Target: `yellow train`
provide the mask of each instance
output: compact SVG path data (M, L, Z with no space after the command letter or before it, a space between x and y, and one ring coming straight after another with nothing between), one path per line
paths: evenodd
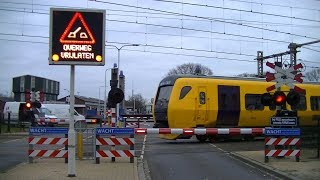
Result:
M173 75L165 78L160 82L153 105L153 114L155 123L154 127L159 128L184 128L207 127L263 127L270 126L270 117L276 114L276 106L265 106L261 104L261 95L266 92L266 88L275 84L275 82L265 82L265 79L210 76L180 75ZM297 107L300 126L312 126L317 124L316 119L320 117L320 84L310 83L305 83L296 85L305 90L305 94L301 95L300 103ZM161 135L161 138L169 139L186 138L178 135ZM197 136L198 140L202 141L206 139L206 136ZM282 87L281 91L289 91L289 87ZM286 107L289 111L291 108L287 103Z

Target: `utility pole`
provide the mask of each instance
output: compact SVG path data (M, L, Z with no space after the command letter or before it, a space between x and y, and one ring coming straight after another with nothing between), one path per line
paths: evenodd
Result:
M262 78L264 76L263 73L263 51L257 51L257 70L258 74L257 72L258 77Z
M292 66L296 65L296 59L297 61L296 55L298 51L297 52L297 48L301 48L302 46L309 45L313 44L318 43L320 42L320 40L315 40L317 41L313 41L305 43L300 44L294 43L290 43L288 47L290 50L290 65Z

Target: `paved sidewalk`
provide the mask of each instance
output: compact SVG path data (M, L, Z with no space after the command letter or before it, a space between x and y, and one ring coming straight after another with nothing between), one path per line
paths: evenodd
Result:
M134 163L130 163L129 158L116 158L116 162L111 162L111 160L106 158L101 159L99 164L95 164L95 160L76 160L76 177L71 178L67 177L68 173L68 165L64 163L64 158L58 159L36 159L34 163L30 164L26 163L23 163L8 171L4 173L0 173L0 180L14 180L18 179L29 180L53 180L76 179L85 180L89 179L110 180L138 180L137 159L136 157Z
M300 162L296 162L294 157L287 157L279 159L275 158L269 158L269 162L267 163L264 162L264 151L242 151L238 152L234 152L231 154L248 163L253 165L257 165L263 168L268 171L271 171L279 176L284 179L293 179L316 180L320 180L320 159L317 159L316 156L310 157L312 156L306 156L309 155L307 151L301 151L302 154L300 158ZM305 153L306 155L302 155Z

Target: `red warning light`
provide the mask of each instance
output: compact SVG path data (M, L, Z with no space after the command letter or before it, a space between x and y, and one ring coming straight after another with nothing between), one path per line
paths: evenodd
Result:
M279 103L283 102L284 99L286 99L282 96L277 96L275 100L278 104Z
M65 44L95 44L95 39L92 34L92 33L89 28L82 15L78 12L76 12L63 33L60 39L60 43ZM74 25L77 19L79 19L80 20L82 26L77 27L73 28ZM82 27L83 25L84 29L85 30L82 30ZM71 31L71 28L75 30ZM86 40L81 40L84 39Z
M279 91L277 91L276 93L275 91L274 98L274 104L278 106L284 105L286 102L286 96L283 92Z
M31 108L32 106L30 102L27 102L26 105L27 108Z

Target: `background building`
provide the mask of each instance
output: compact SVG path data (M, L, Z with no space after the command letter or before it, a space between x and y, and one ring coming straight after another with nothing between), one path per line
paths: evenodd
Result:
M75 95L75 108L80 114L85 115L87 114L87 110L96 110L97 115L102 114L103 114L104 108L104 102L105 101L94 98L87 97ZM67 97L60 98L58 101L66 103L66 104L69 103L69 96L65 96Z
M44 94L44 101L56 101L59 94L59 87L60 83L57 81L52 80L40 77L38 77L30 75L23 75L25 76L15 77L13 79L13 85L12 90L14 94L14 101L23 102L25 101L25 94L26 92L30 92L34 87L36 91L42 91Z

